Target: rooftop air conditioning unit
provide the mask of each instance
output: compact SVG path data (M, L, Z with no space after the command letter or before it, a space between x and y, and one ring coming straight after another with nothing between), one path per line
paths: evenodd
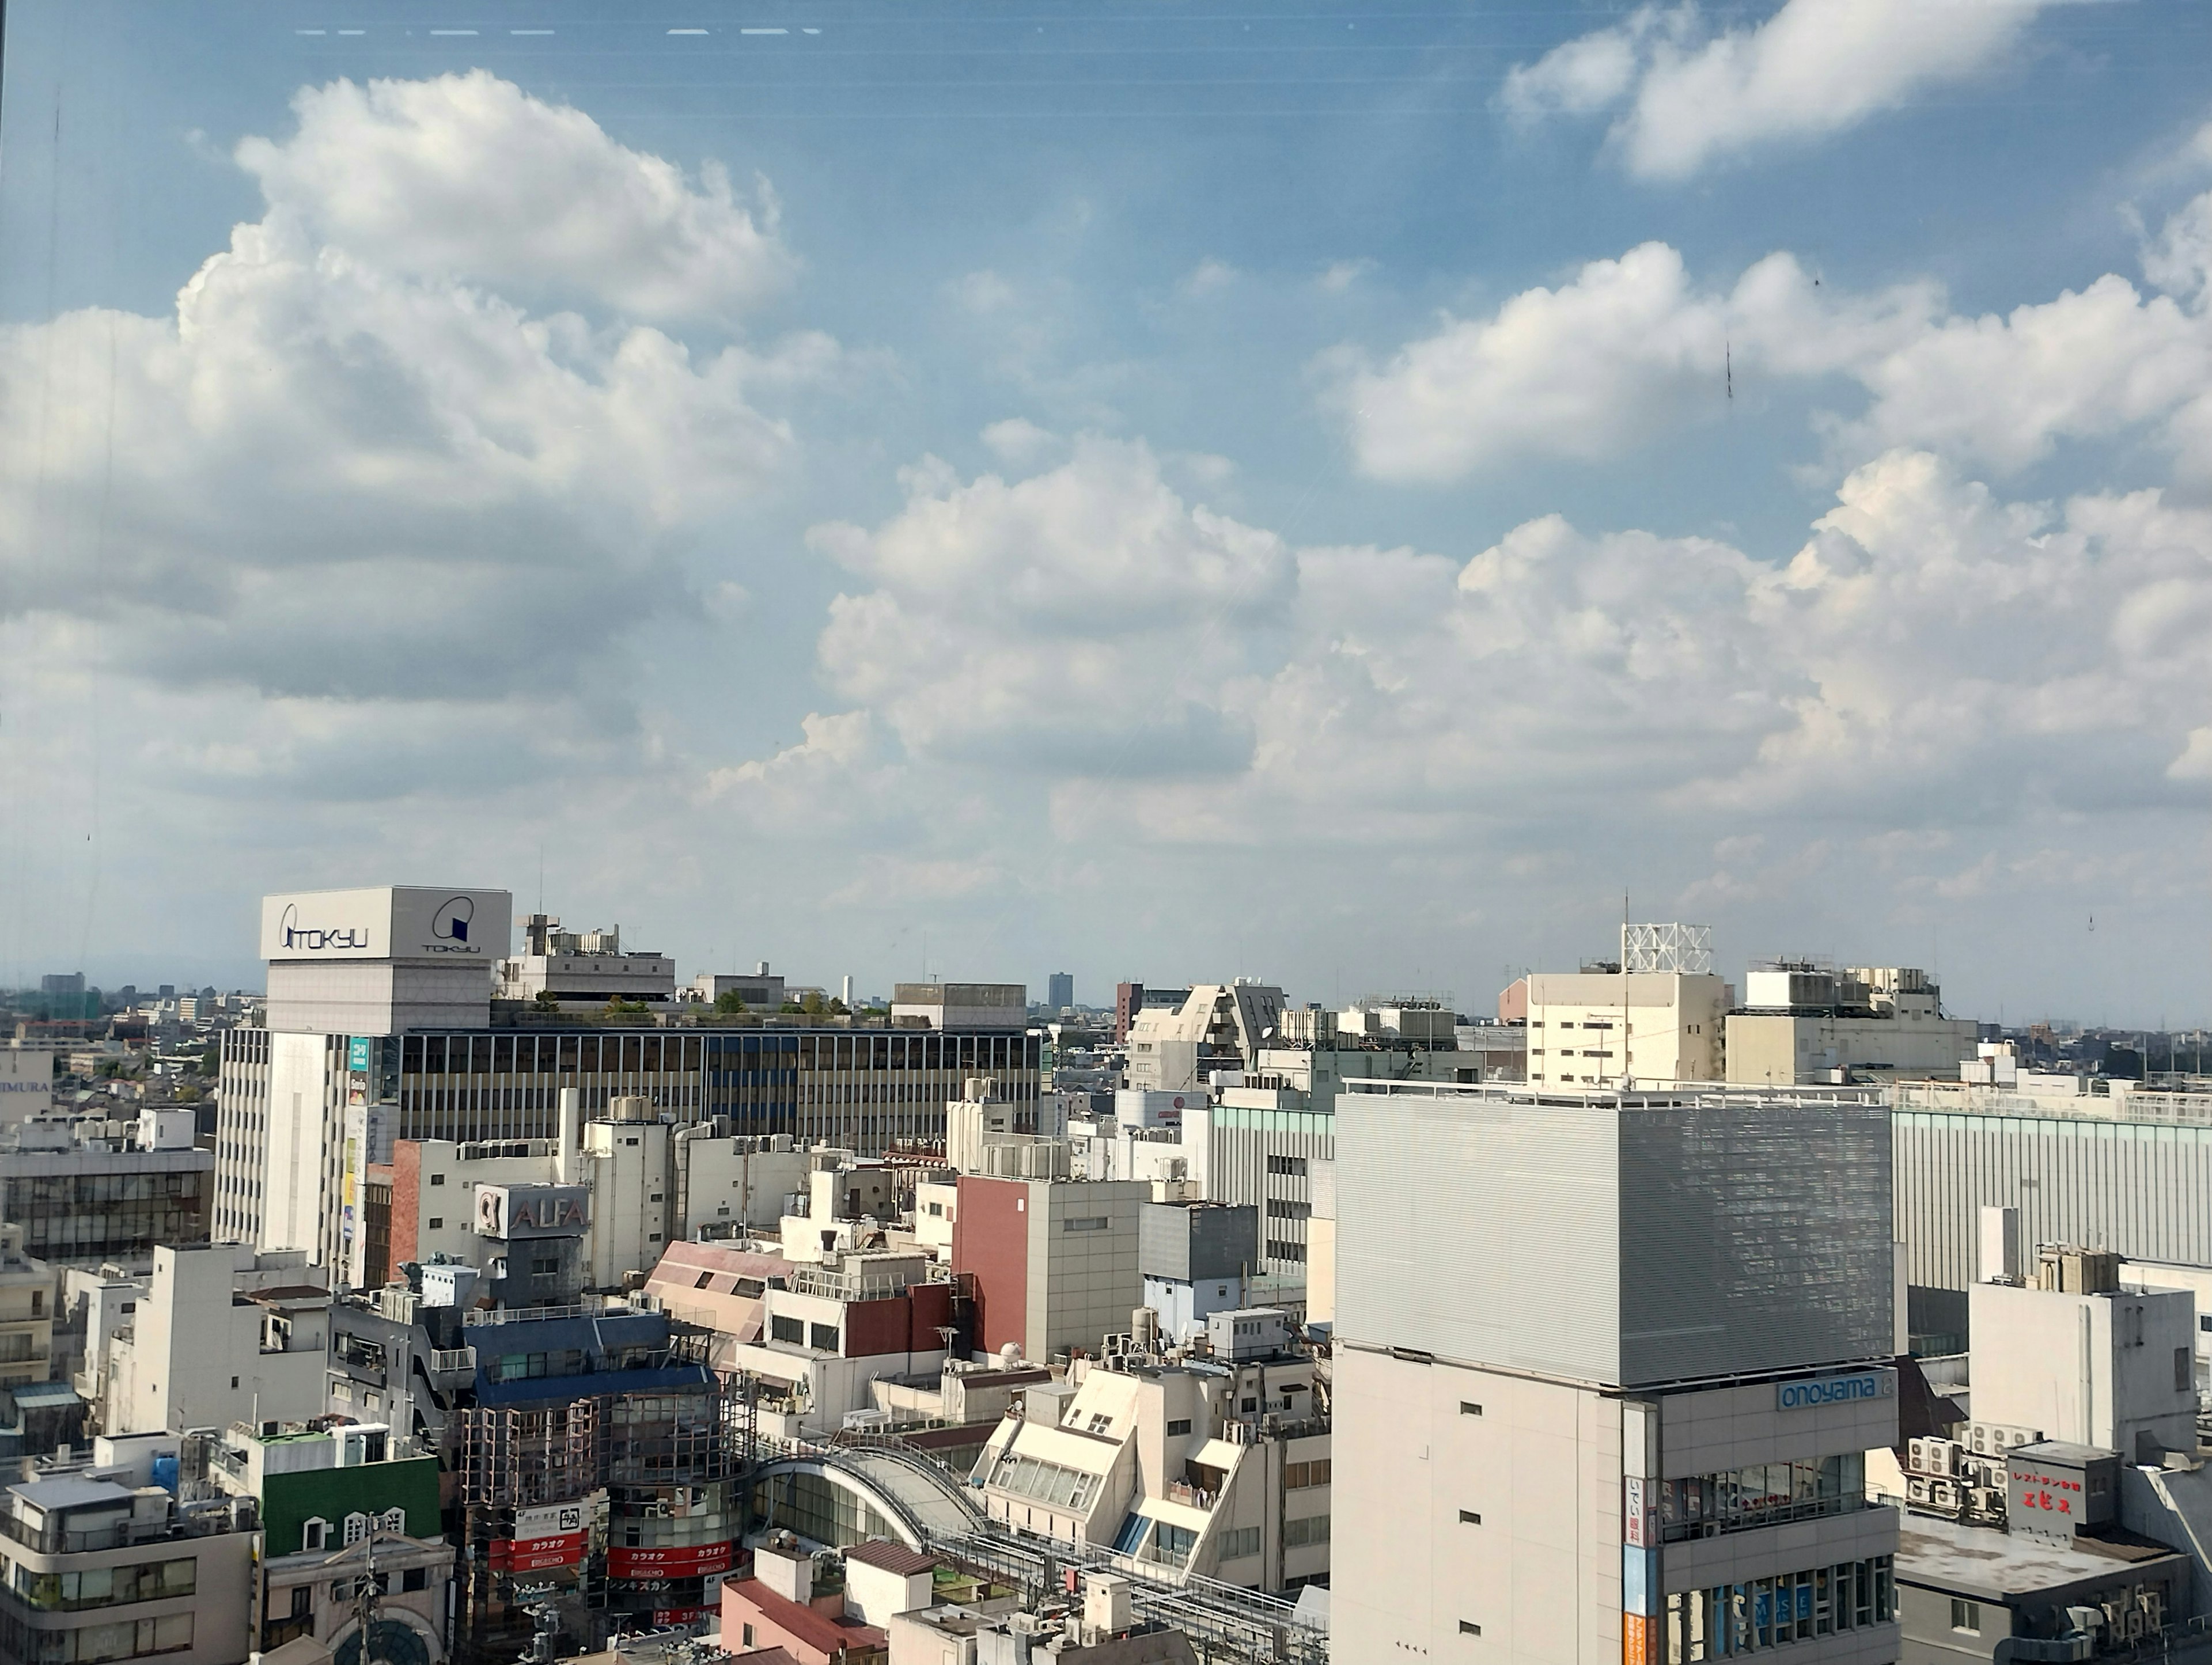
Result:
M1908 1503L1924 1504L1929 1502L1930 1482L1928 1478L1918 1474L1911 1474L1906 1477L1906 1495Z

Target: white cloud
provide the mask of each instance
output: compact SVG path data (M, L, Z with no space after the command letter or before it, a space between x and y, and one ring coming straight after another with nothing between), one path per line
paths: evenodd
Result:
M1378 263L1371 258L1360 257L1335 261L1325 268L1316 281L1318 287L1326 294L1340 294L1346 292L1361 278L1378 268Z
M353 792L407 775L404 756L476 708L489 738L520 709L582 737L635 732L638 721L618 659L631 630L684 598L682 553L711 523L772 491L799 456L792 426L760 402L823 379L839 351L819 335L698 353L656 326L526 309L493 287L507 278L624 310L720 310L751 295L776 255L715 192L690 193L665 162L616 147L587 120L480 75L303 92L298 136L241 148L271 196L269 209L192 274L167 317L89 308L0 331L0 606L18 629L87 653L106 677L167 689L226 690L256 748L244 781L317 779L317 734L345 732ZM511 243L501 217L550 193L603 219L595 242L578 221ZM165 767L227 769L234 748L173 747ZM501 755L550 763L555 751L531 744ZM707 586L710 611L743 592Z
M1899 446L1933 448L1959 459L2012 471L2043 459L2061 442L2147 431L2177 454L2189 479L2212 475L2212 310L2165 295L2146 295L2118 274L2003 315L1948 316L1937 285L1917 282L1859 295L1818 284L1791 255L1778 252L1754 264L1726 291L1698 286L1670 246L1647 242L1615 259L1589 262L1566 283L1520 292L1486 317L1451 318L1377 366L1342 349L1322 361L1328 401L1345 416L1358 465L1374 477L1410 481L1448 480L1532 455L1605 459L1726 410L1723 361L1732 361L1737 386L1848 379L1868 396L1857 413L1818 412L1832 456L1853 460ZM2212 194L2177 209L2145 253L2154 276L2187 297L2212 236Z
M1755 25L1705 35L1694 7L1644 8L1623 24L1589 33L1510 72L1500 95L1503 109L1522 125L1554 115L1584 115L1627 102L1610 136L1632 172L1646 178L1681 180L1713 163L1782 143L1798 142L1845 131L1932 88L1971 78L2000 63L2016 46L2045 0L1788 0L1774 14Z
M1239 275L1233 266L1218 258L1209 257L1204 259L1179 282L1178 288L1188 297L1200 298L1225 289L1235 283Z
M282 143L252 137L237 147L238 162L258 179L273 215L298 220L315 242L398 275L481 283L515 298L593 301L642 319L734 319L789 283L796 264L778 237L776 198L762 180L751 204L739 199L720 163L708 162L695 183L669 161L617 144L581 110L545 103L482 69L424 81L339 82L303 89L292 100L298 129Z
M1392 480L1449 479L1513 458L1545 454L1591 459L1620 453L1679 421L1716 418L1726 410L1728 360L1788 375L1817 376L1844 369L1916 336L1934 308L1936 295L1924 284L1853 300L1819 289L1790 255L1774 254L1749 268L1729 295L1697 289L1674 248L1652 241L1613 259L1589 262L1567 284L1522 291L1486 319L1445 319L1436 333L1406 345L1383 367L1355 366L1333 395L1349 416L1354 450L1363 471Z
M910 752L940 759L988 761L1019 769L1151 770L1236 767L1249 738L1223 717L1215 696L1220 680L1243 661L1245 633L1279 611L1291 579L1289 553L1278 538L1184 501L1163 477L1159 461L1146 446L1085 437L1063 465L1012 483L993 474L963 484L935 461L908 472L905 508L874 532L843 523L816 527L809 542L874 587L836 599L819 647L824 673L844 696L877 709Z
M979 435L988 448L1006 464L1018 468L1031 465L1062 444L1060 436L1024 418L1014 417L988 424Z
M1014 483L917 471L907 509L874 533L828 527L817 540L875 586L838 600L820 649L832 685L900 737L918 774L953 791L945 765L984 769L1013 799L1045 793L1058 837L1074 850L1115 840L1266 850L1321 844L1365 849L1522 848L1531 838L1654 836L1719 821L1749 836L1779 817L1900 828L2014 824L2043 811L2179 805L2196 787L2212 702L2212 513L2169 504L2155 491L2045 505L2006 501L1929 453L1894 451L1851 474L1794 558L1778 564L1711 539L1579 530L1556 514L1526 522L1463 562L1404 548L1289 547L1263 531L1224 522L1168 491L1147 449L1091 440L1059 469ZM1813 864L1845 861L1842 847L1814 840L1771 852L1743 845L1687 900L1733 906L1779 895ZM1957 865L1937 836L1847 859ZM1072 605L1039 605L1050 582L1074 586Z

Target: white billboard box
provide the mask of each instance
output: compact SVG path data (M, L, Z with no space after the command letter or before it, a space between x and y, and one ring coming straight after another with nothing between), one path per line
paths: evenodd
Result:
M478 963L489 966L509 953L512 932L512 896L505 890L458 888L392 886L270 896L264 898L261 928L261 957L270 962L392 961L428 963Z

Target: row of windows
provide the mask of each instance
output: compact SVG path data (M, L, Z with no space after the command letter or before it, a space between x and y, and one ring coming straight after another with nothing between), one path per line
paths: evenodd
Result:
M1306 1257L1306 1246L1301 1243L1282 1240L1271 1239L1266 1244L1267 1256L1272 1260L1293 1262L1303 1262Z
M1266 1212L1269 1218L1302 1220L1310 1217L1311 1206L1308 1203L1278 1198L1271 1197L1267 1200Z
M1304 1177L1308 1176L1308 1158L1271 1154L1267 1158L1267 1170L1270 1174Z
M1036 1070L1042 1059L1041 1041L1025 1035L983 1035L932 1031L910 1034L806 1034L766 1036L681 1036L642 1031L611 1034L420 1035L404 1037L399 1066L403 1074L563 1074L697 1073L703 1069L738 1070L747 1058L772 1054L793 1059L801 1069L946 1069L975 1067Z
M1663 1620L1666 1665L1691 1665L1888 1622L1895 1614L1891 1558L1879 1557L1774 1577L1668 1595Z
M1327 1543L1330 1540L1330 1516L1326 1514L1307 1517L1292 1517L1284 1522L1283 1543L1286 1548Z
M770 1340L792 1345L810 1346L817 1351L834 1353L839 1350L839 1329L836 1324L810 1323L790 1315L777 1314L770 1316Z
M1012 1452L1000 1454L988 1483L998 1488L1054 1506L1079 1511L1085 1508L1098 1483L1096 1475Z
M1670 1540L1694 1535L1710 1522L1726 1531L1836 1513L1863 1505L1864 1490L1863 1455L1856 1452L1824 1458L1758 1465L1710 1475L1664 1481L1656 1491L1662 1535Z
M19 1563L14 1568L13 1588L29 1607L43 1610L72 1611L193 1595L196 1590L196 1558L184 1558L80 1571L33 1571Z
M100 1665L104 1662L191 1650L193 1644L193 1616L188 1613L153 1619L126 1620L60 1632L25 1632L20 1638L24 1665Z
M1322 1458L1310 1461L1286 1464L1285 1471L1285 1483L1286 1489L1302 1489L1331 1484L1331 1459Z

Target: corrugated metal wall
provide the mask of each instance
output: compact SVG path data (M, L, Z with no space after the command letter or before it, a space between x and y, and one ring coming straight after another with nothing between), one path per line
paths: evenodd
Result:
M1880 1105L1779 1103L1687 1105L1628 1112L1622 1116L1622 1381L1653 1382L1867 1358L1888 1353L1893 1342L1889 1113Z
M1859 1359L1887 1354L1893 1342L1889 1116L1881 1106L1747 1102L1617 1109L1607 1102L1532 1103L1472 1095L1397 1093L1340 1098L1337 1144L1339 1333L1346 1339L1595 1382L1635 1385Z
M1975 1279L1978 1210L1986 1205L2020 1207L2024 1244L2063 1242L2116 1251L2132 1259L2212 1266L2212 1128L2094 1120L1901 1110L1893 1113L1896 1231L1908 1245L1908 1279L1915 1285L1964 1291Z

